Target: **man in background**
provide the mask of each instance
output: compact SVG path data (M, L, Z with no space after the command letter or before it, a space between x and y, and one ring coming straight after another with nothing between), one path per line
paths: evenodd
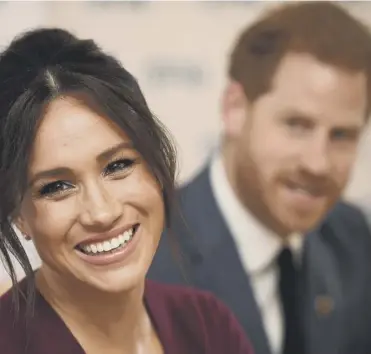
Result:
M356 155L358 142L370 112L371 96L371 36L366 28L339 6L328 2L295 2L271 11L244 31L237 41L230 58L229 79L222 100L223 135L220 149L201 173L179 191L180 214L175 212L171 221L172 234L163 237L159 250L149 274L150 278L171 283L184 283L211 291L229 305L251 339L257 354L283 353L288 354L371 354L371 281L371 238L363 216L358 209L339 200L347 183ZM170 237L178 238L183 272L172 256L168 241Z

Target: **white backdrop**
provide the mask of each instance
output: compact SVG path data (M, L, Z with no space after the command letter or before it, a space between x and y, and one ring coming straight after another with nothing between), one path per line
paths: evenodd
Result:
M246 26L266 7L272 5L267 2L180 2L176 1L170 2L71 2L50 2L0 2L0 45L6 45L13 36L24 30L38 26L56 26L68 29L81 37L93 38L106 50L120 58L125 67L137 77L153 112L168 126L179 146L180 163L179 180L184 181L191 177L201 166L217 141L219 129L219 99L225 79L226 61L231 47L240 29ZM363 142L352 180L346 194L348 198L358 201L366 201L371 205L371 134L368 130ZM371 3L355 3L349 4L358 16L371 24ZM6 275L0 270L0 281ZM28 244L30 254L33 254L32 245Z

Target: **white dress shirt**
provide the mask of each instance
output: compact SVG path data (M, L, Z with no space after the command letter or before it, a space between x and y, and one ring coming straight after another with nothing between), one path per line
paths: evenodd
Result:
M260 309L264 327L273 353L277 354L281 353L283 344L283 314L279 297L278 282L279 272L276 259L284 245L281 239L257 220L239 201L231 187L228 181L221 156L218 153L214 158L211 164L210 175L212 189L217 203L234 240L236 244L243 267L246 272L249 276L250 282L258 305ZM292 235L289 239L289 245L295 255L299 255L303 240L299 235Z

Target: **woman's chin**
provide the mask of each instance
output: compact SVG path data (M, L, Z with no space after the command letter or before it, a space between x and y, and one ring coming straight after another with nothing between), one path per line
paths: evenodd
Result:
M85 275L82 280L85 285L100 292L113 293L120 293L129 291L139 286L142 286L145 280L145 276L146 272L141 269L134 269L137 267L127 267L127 269L120 269L112 270L104 272L89 274Z
M70 265L69 269L72 275L80 282L93 289L110 293L116 293L126 291L143 284L145 277L153 257L152 253L148 252L148 247L141 247L142 233L138 231L129 246L121 251L105 255L88 255L78 250L74 250L73 261Z

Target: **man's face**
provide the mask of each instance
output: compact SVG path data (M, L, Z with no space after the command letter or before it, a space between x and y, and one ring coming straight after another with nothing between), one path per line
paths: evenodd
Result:
M231 181L246 206L270 228L283 236L291 232L306 232L317 224L339 198L348 180L356 154L361 131L365 123L365 116L367 101L366 79L364 74L345 71L339 68L322 63L309 54L289 53L282 60L272 81L271 89L251 104L248 103L240 89L230 93L234 98L227 100L224 109L224 117L227 138L233 151L229 174Z

